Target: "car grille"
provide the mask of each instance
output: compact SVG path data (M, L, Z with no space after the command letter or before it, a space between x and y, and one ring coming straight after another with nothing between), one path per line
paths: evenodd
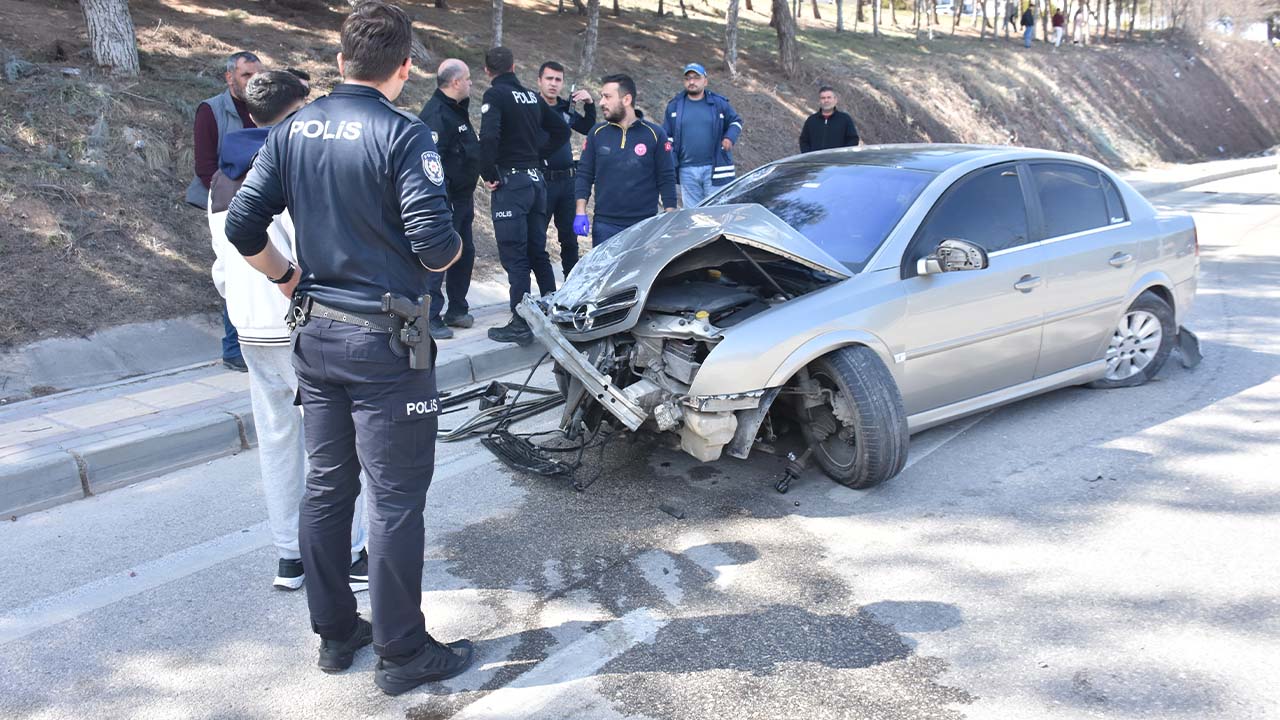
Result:
M566 331L579 333L592 332L621 322L626 319L635 303L638 295L638 288L632 287L608 296L597 302L579 304L571 309L557 304L553 309L552 316L557 325Z

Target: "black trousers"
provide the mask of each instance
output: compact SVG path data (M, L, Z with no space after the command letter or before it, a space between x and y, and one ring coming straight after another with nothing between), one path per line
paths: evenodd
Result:
M309 467L300 518L300 546L305 573L306 593L313 631L327 639L347 639L356 626L356 602L348 584L350 565L350 527L362 466L367 476L369 579L375 652L383 656L412 654L425 643L427 635L421 607L425 496L433 475L438 406L434 370L410 370L407 356L401 357L389 345L389 334L327 319L313 318L296 333L292 361L298 378Z
M466 299L472 276L475 254L473 235L474 199L470 194L464 197L451 198L453 227L460 235L462 242L462 253L458 261L443 272L430 274L428 278L428 292L431 298L430 320L440 318L442 313L452 318L466 314L470 308ZM447 312L445 302L448 298Z
M560 250L563 273L566 278L579 259L579 249L577 236L572 227L576 213L575 178L569 177L547 181L547 210L556 229Z
M546 204L546 187L539 171L532 170L504 176L501 186L492 193L491 208L495 237L501 263L508 276L510 305L512 312L531 288L530 273L535 277L540 293L544 295L555 291L555 280L546 246L547 217Z

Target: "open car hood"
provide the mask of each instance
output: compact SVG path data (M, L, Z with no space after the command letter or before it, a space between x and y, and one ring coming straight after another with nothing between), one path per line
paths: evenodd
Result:
M758 203L693 208L656 216L629 228L586 254L573 270L561 289L547 299L552 316L573 340L586 341L626 329L636 322L650 288L663 269L679 256L723 238L742 246L772 253L839 280L850 277L849 269ZM609 323L582 322L585 313L600 318L612 311ZM566 319L576 314L580 318L576 327L567 327ZM621 317L623 310L630 310L624 322Z

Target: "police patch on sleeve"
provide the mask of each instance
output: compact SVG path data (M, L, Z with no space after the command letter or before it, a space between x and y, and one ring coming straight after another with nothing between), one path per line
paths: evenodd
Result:
M439 134L435 131L431 131L431 135L432 137L433 143L438 143L439 139Z
M443 185L444 179L444 171L440 155L434 151L429 151L422 154L422 160L424 172L429 180L434 184L438 186Z

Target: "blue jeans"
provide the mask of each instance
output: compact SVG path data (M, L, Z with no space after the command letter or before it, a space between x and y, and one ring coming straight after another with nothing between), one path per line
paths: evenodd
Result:
M1033 26L1029 26L1023 29L1024 47L1030 48L1034 37L1035 27Z
M597 247L635 223L627 224L623 225L594 220L591 227L592 247Z
M225 304L222 310L222 318L224 325L224 336L222 340L222 360L237 360L242 359L242 354L239 343L237 330L230 320Z
M679 183L681 187L681 194L684 209L696 206L706 197L715 191L711 181L713 166L707 165L705 166L680 166L679 171Z

